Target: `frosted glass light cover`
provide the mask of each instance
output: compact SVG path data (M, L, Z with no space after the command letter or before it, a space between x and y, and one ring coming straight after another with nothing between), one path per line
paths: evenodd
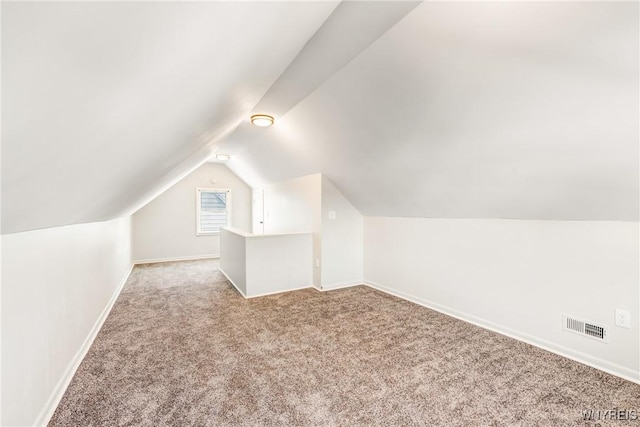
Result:
M272 125L274 121L274 119L272 116L259 114L251 116L251 123L257 126L262 127L267 127Z

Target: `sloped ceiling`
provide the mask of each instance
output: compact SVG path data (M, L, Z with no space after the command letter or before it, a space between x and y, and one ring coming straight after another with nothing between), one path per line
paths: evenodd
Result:
M152 189L189 169L210 155L210 147L216 139L235 127L255 105L336 7L337 2L2 2L2 233L114 218L126 212Z
M239 128L227 137L217 150L234 154L229 166L254 187L314 172L324 172L364 215L380 216L498 218L638 221L639 197L639 27L638 2L425 2L408 13L404 18L290 110L276 115L277 123L267 130ZM264 98L280 96L269 90Z
M638 146L638 2L342 2L27 2L2 2L2 233L114 218L131 212L217 151L234 155L228 166L253 186L318 172L325 173L363 214L398 216L621 220L638 220L639 165ZM254 112L274 113L278 122L267 130L249 126L247 118Z

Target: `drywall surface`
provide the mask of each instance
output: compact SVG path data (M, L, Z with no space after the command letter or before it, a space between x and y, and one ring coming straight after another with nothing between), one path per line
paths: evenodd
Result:
M45 422L56 404L73 372L73 366L83 355L82 351L94 328L130 270L130 217L103 222L77 225L2 235L2 417L1 424L8 426L30 426Z
M284 115L266 131L246 141L230 166L255 187L322 170L364 216L453 218L514 218L525 219L637 221L639 216L640 40L639 2L577 1L424 1ZM229 149L244 141L230 136Z
M264 234L287 233L308 232L313 234L313 257L321 263L321 187L322 179L321 174L313 174L273 184L264 188ZM313 278L313 285L319 288L321 284L321 269L314 267Z
M255 106L337 6L339 2L244 2L220 1L120 2L1 2L2 12L2 226L5 233L110 219L134 212L142 203L209 156L218 139L250 116ZM36 164L38 173L24 173Z
M196 236L196 188L231 188L231 225L235 228L247 231L251 230L251 188L225 166L217 163L206 163L145 206L133 215L133 258L134 262L161 260L194 258L219 255L220 239L219 235Z
M247 296L250 297L293 290L312 286L312 235L308 233L295 233L293 234L267 235L249 237L246 241L246 258Z
M322 218L322 224L321 228L322 234L322 256L321 281L323 290L335 287L352 284L361 283L363 279L363 217L331 182L328 178L322 176L322 198L321 202Z
M223 273L227 277L243 296L247 296L246 277L246 235L238 232L227 229L222 229L220 237L220 268Z
M366 282L378 287L465 319L526 340L628 378L639 379L639 262L638 222L540 221L365 217L364 236L364 273ZM603 343L561 330L563 313L609 326L609 343ZM622 308L631 311L631 330L614 326L614 308Z
M321 192L321 174L313 174L273 184L264 188L264 230L265 234L300 232L310 232L320 230L320 220L319 216Z
M221 244L220 269L244 297L253 297L305 288L312 286L312 233L299 233L264 235L257 235L230 228L224 228L221 234Z

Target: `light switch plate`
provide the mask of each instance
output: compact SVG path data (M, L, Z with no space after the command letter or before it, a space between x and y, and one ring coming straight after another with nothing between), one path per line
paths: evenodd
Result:
M620 327L627 328L631 328L631 325L630 312L626 310L619 309L615 309L615 325Z
M331 220L336 220L337 216L336 211L332 210L330 211L328 211L328 219Z

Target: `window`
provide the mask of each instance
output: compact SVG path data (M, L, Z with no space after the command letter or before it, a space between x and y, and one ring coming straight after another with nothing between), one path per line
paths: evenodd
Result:
M218 234L222 227L231 226L231 220L230 216L231 208L231 190L227 189L198 188L196 191L196 211L197 235L205 235Z

